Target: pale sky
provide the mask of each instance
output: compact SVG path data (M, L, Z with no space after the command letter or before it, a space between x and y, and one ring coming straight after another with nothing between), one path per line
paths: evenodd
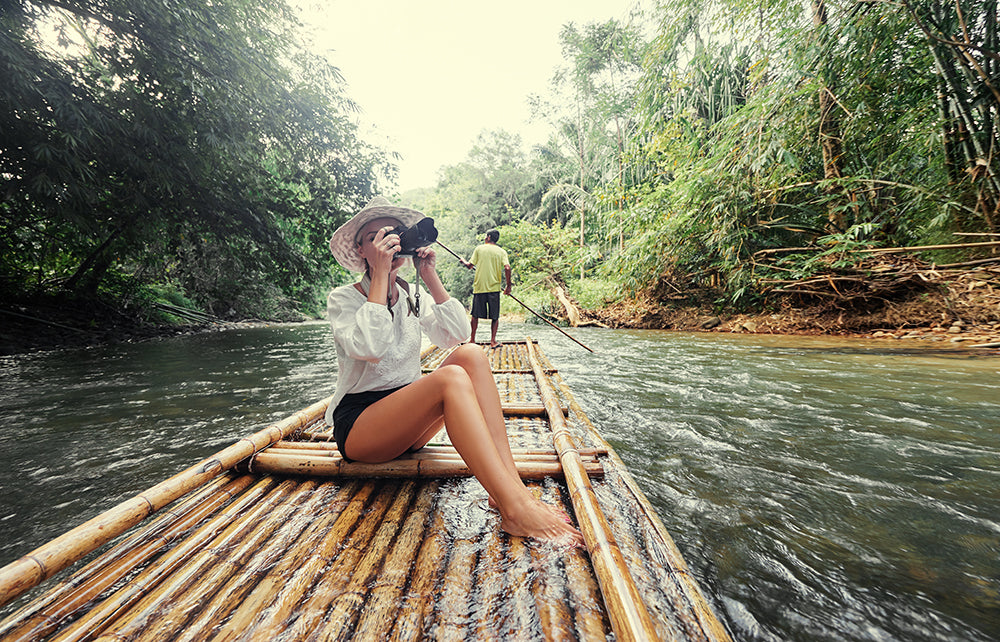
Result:
M319 51L342 72L347 83L346 94L363 108L360 120L366 141L400 154L398 190L435 186L439 167L461 163L481 131L501 129L522 134L526 145L543 141L544 125L529 126L528 95L548 93L551 76L563 62L558 35L565 22L582 24L625 18L637 0L514 0L487 2L472 0L300 0L308 7L302 18L313 28L312 37Z

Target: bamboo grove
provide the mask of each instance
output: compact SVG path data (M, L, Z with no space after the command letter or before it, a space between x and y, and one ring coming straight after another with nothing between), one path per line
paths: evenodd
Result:
M776 278L806 278L831 266L858 265L873 248L966 245L922 253L924 260L946 262L995 257L1000 220L997 154L1000 119L1000 49L996 0L806 1L680 0L619 20L583 26L566 25L561 37L566 65L554 76L552 97L534 99L537 114L551 124L551 138L527 158L495 156L512 146L505 132L486 132L465 165L446 169L437 190L424 198L429 208L477 213L482 225L511 223L507 235L534 281L554 272L571 281L570 290L585 303L590 295L612 296L623 291L672 293L685 286L708 294L718 304L762 305Z
M654 292L684 284L707 292L718 302L759 305L777 278L806 278L834 265L856 264L872 248L959 245L925 252L923 258L941 262L991 259L1000 240L1000 181L996 156L1000 133L1000 49L996 0L682 0L638 6L630 15L600 23L564 26L559 38L565 60L545 94L526 97L550 135L527 152L518 134L485 128L463 163L441 168L437 185L401 197L437 218L442 236L460 253L469 251L486 228L499 225L522 285L561 280L584 305L598 305L626 292ZM369 196L392 187L391 151L375 149L357 137L350 102L336 69L308 53L289 5L251 0L157 3L147 0L20 0L3 4L0 51L8 80L0 86L3 126L0 169L5 185L0 211L0 284L5 292L101 291L195 305L210 313L261 316L291 309L313 310L327 287L345 277L323 250L330 230ZM469 288L470 273L450 264L444 275L456 295Z

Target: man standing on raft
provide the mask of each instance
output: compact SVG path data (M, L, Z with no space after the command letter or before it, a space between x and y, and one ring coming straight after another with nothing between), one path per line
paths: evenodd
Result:
M502 273L506 284L503 292L507 295L511 295L511 269L507 252L496 244L499 238L499 230L491 229L486 232L484 243L476 247L469 261L461 261L465 267L471 269L475 267L475 273L473 287L473 299L471 315L471 343L475 343L479 318L491 319L491 336L490 345L491 349L500 346L496 339L499 322L501 279Z

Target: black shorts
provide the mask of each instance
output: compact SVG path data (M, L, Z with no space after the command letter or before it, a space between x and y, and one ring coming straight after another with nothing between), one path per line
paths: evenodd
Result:
M345 443L349 433L360 414L371 405L395 392L404 386L391 389L348 394L339 402L333 413L334 438L343 459L348 462L353 461L345 453Z
M495 292L479 293L473 294L472 310L471 316L476 318L485 319L498 320L500 311L500 291Z

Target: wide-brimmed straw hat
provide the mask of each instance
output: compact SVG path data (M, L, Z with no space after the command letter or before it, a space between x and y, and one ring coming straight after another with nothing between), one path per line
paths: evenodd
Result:
M330 249L339 263L345 268L354 272L364 272L365 264L358 251L357 235L366 223L374 219L388 217L395 219L408 229L426 216L422 213L416 210L393 205L384 197L375 197L359 212L335 231L329 243Z

